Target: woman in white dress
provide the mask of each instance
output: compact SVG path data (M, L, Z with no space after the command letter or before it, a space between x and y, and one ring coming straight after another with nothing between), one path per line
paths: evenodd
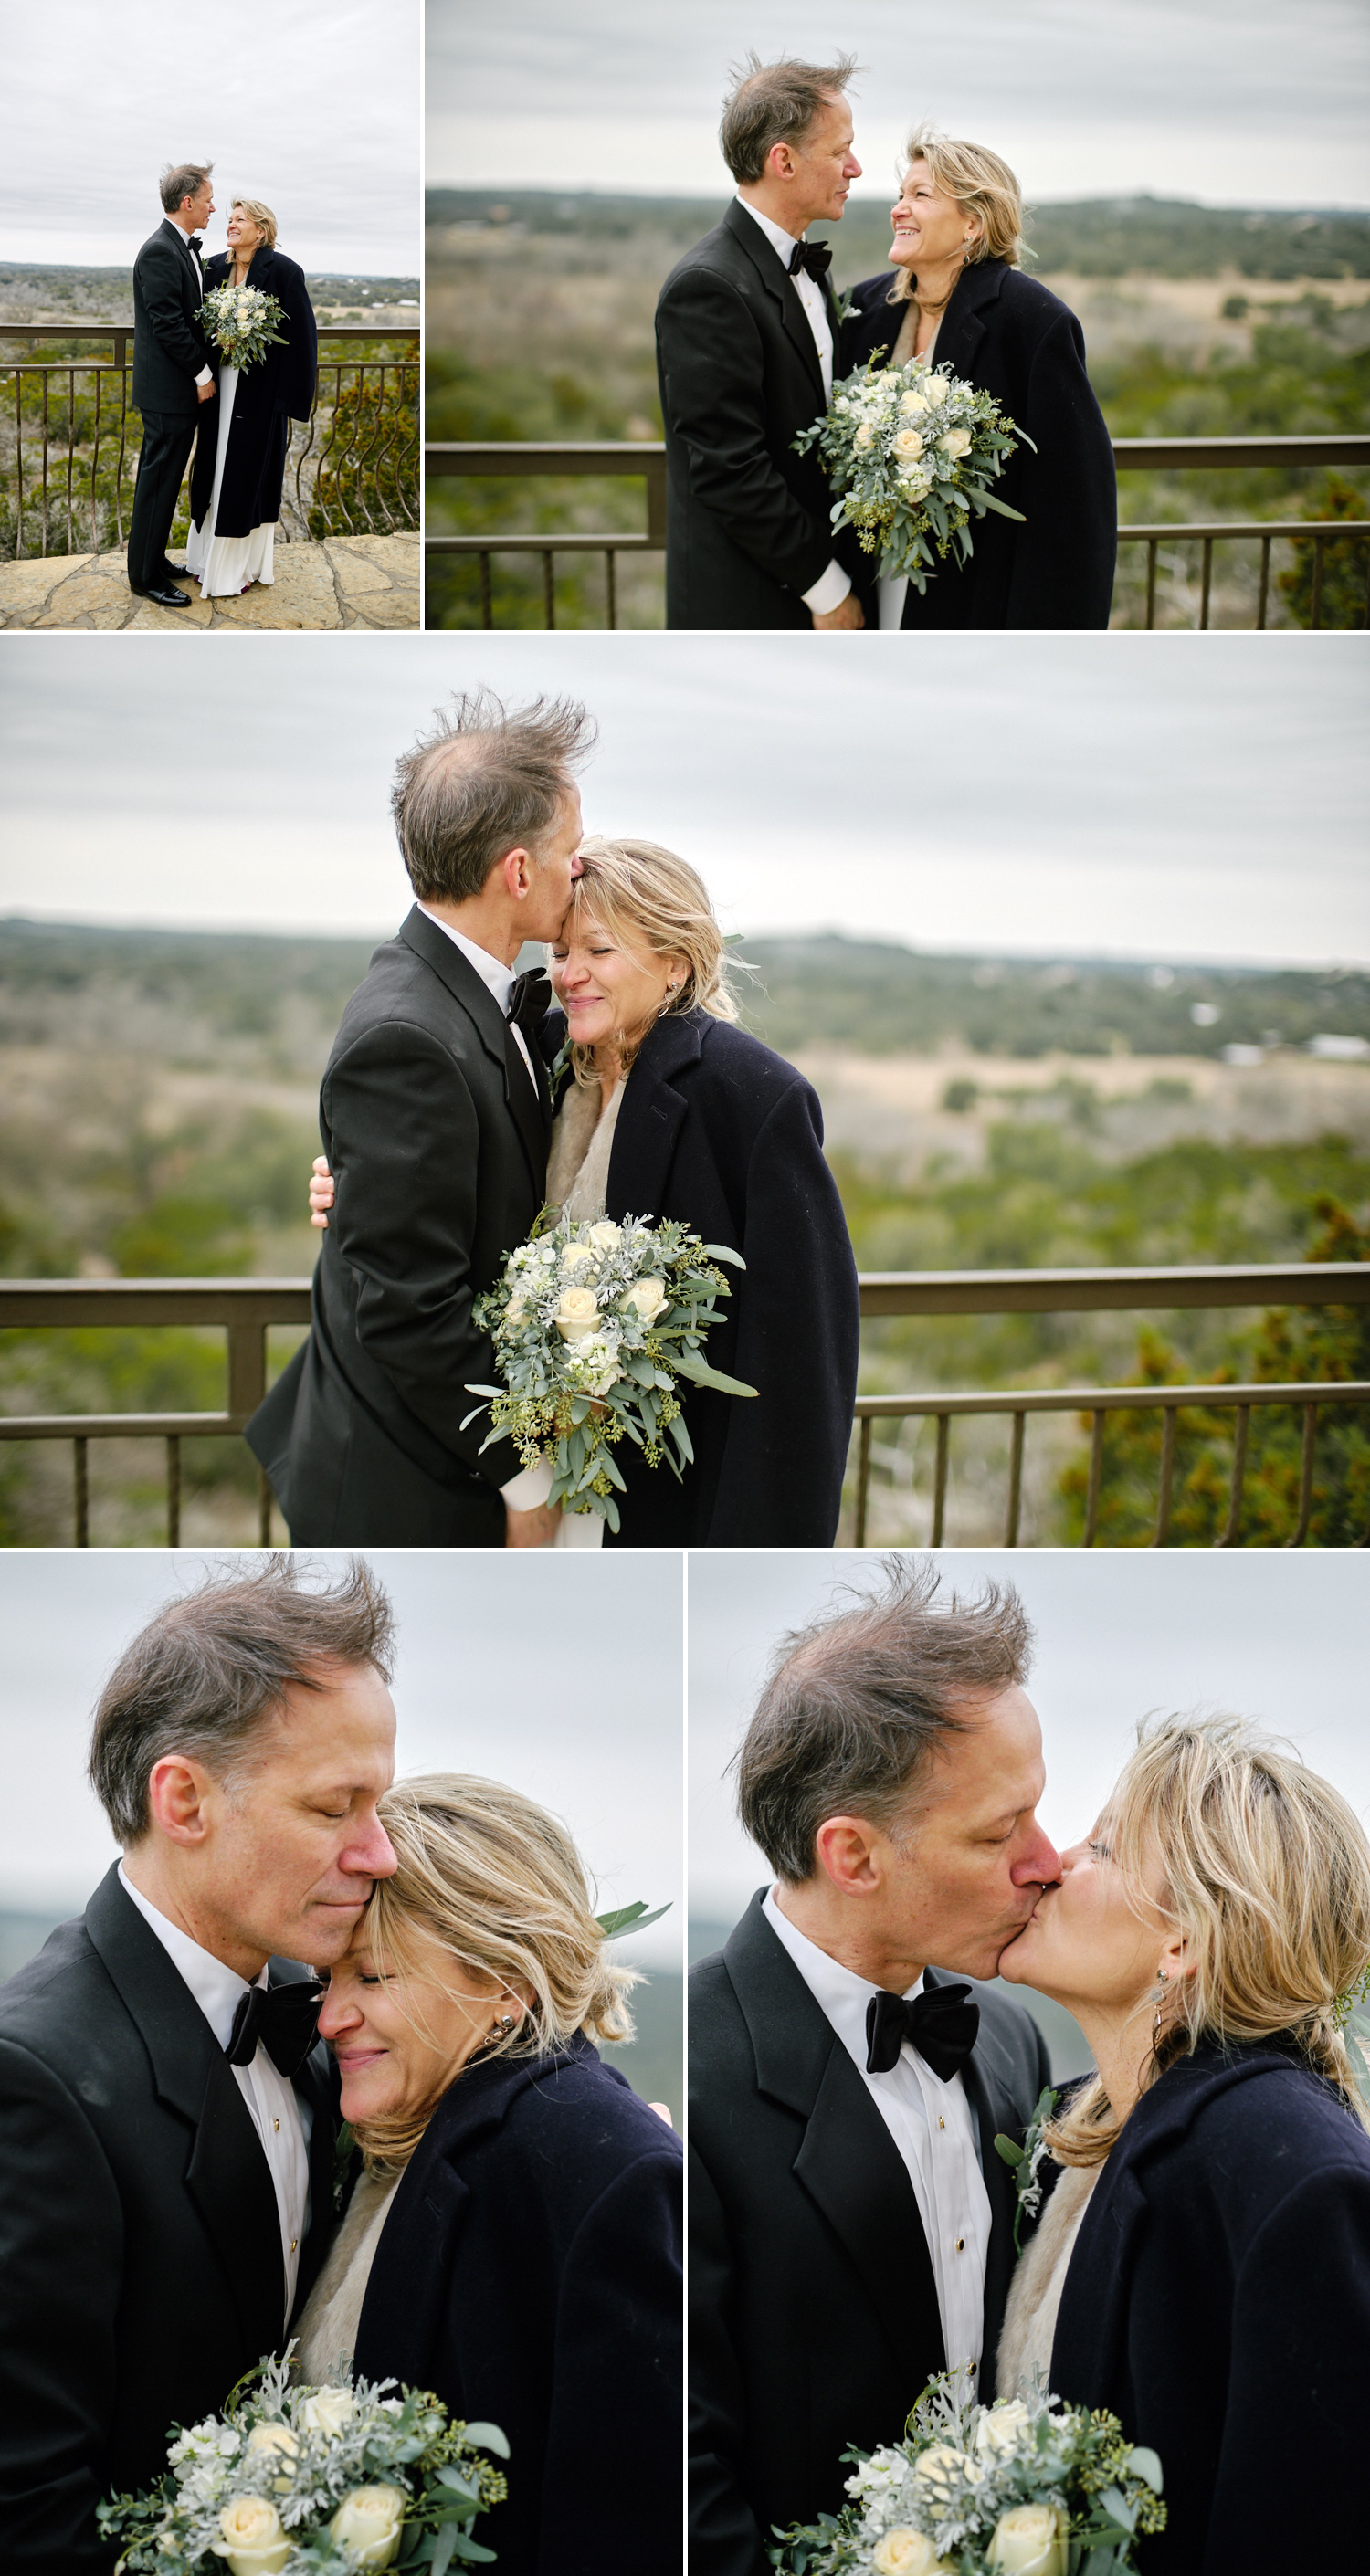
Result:
M272 584L274 537L281 501L291 418L308 419L314 398L317 368L317 331L303 271L276 248L277 224L271 209L258 199L234 197L227 227L228 250L205 263L206 289L247 284L274 296L283 307L278 340L253 367L242 370L210 353L219 375L214 442L201 432L191 476L191 523L185 568L199 581L202 596L238 595L256 583Z
M633 2036L627 1997L636 1973L614 1964L575 1847L561 1822L514 1789L489 1780L443 1774L398 1783L379 1804L399 1865L375 1890L345 1958L331 1970L319 2028L333 2049L360 2165L341 2228L297 2326L299 2373L314 2383L389 2377L434 2392L459 2420L494 2422L509 2442L508 2497L482 2526L505 2576L641 2576L644 2532L679 2527L683 2318L679 2222L681 2147L663 2106L648 2106L592 2044ZM604 2474L605 2427L612 2428L613 2474Z
M1062 1873L999 1962L1000 1974L1064 2003L1084 2030L1098 2069L1047 2122L1046 2203L1011 2288L997 2362L1000 2395L1028 2395L1035 2378L1067 2402L1107 2409L1162 2461L1169 2527L1144 2545L1152 2576L1223 2576L1226 2569L1355 2564L1363 2554L1364 2385L1370 2323L1370 2126L1342 2026L1370 1965L1370 1843L1339 1792L1235 1717L1150 1723L1089 1840L1062 1854Z

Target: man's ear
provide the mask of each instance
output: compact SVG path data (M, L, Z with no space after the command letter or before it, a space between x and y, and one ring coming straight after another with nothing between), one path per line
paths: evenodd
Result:
M816 1861L840 1895L862 1896L873 1894L879 1889L882 1875L875 1855L876 1836L868 1821L846 1815L825 1819L814 1836Z
M185 1847L203 1843L211 1829L210 1805L215 1785L205 1767L188 1755L170 1755L162 1758L152 1769L148 1783L148 1801L151 1818L168 1839Z
M507 892L514 901L521 902L531 890L535 868L535 860L527 849L521 846L510 850L498 866Z

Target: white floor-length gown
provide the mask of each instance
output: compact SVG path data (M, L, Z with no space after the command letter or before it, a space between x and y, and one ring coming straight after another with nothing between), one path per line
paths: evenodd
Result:
M238 595L255 581L269 587L273 582L274 523L252 529L246 537L214 536L231 427L239 370L226 362L221 369L218 398L218 433L213 491L204 523L198 527L192 523L187 542L186 570L200 582L202 596Z
M879 631L898 631L901 626L908 588L908 576L880 577L877 583ZM889 362L890 366L903 366L913 358L919 317L916 303L910 303L906 310ZM925 364L932 366L941 322L940 317L931 340L922 355Z
M598 1089L569 1083L555 1118L547 1179L548 1199L577 1223L604 1215L610 1154L625 1083L621 1078L605 1106ZM561 1512L554 1546L569 1549L596 1549L602 1547L605 1524L598 1514Z

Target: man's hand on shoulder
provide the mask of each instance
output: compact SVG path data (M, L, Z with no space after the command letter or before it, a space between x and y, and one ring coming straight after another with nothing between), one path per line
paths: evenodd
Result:
M865 624L864 614L854 591L850 591L833 611L823 614L813 613L812 622L815 631L838 630L861 630Z

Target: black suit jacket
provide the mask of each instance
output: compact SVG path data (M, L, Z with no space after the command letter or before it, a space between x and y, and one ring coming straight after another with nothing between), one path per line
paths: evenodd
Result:
M1021 442L994 489L1002 500L1025 515L1021 526L990 512L970 523L974 551L966 567L940 561L923 597L909 587L903 621L905 627L1104 628L1108 625L1116 551L1116 482L1109 434L1088 379L1081 325L1068 307L1038 281L994 258L962 269L938 335L935 365L992 393L1008 416L1035 442L1037 453ZM906 307L889 305L890 271L853 289L853 311L843 330L839 364L844 374L892 351ZM875 557L861 555L861 588L868 621L874 617Z
M845 2506L843 2450L898 2438L909 2409L945 2359L933 2271L909 2174L851 2059L761 1911L761 1890L720 1954L699 1964L690 1979L690 2344L691 2576L764 2576L771 2529ZM962 2077L976 2118L992 2214L980 2395L993 2395L993 2356L1013 2266L1014 2183L992 2147L996 2131L1021 2132L1049 2075L1046 2047L1026 2011L994 1988L975 1984L981 2031Z
M312 1333L247 1427L247 1438L266 1468L297 1544L503 1545L504 1523L498 1488L519 1471L519 1456L506 1438L480 1456L489 1414L461 1427L479 1403L467 1386L494 1383L492 1346L472 1320L473 1298L493 1284L505 1255L527 1236L543 1202L550 1104L541 1067L536 1093L490 990L444 931L414 907L396 938L377 949L343 1016L321 1090L321 1136L339 1190L314 1276Z
M662 289L656 312L658 369L668 468L667 626L693 628L812 628L802 597L838 551L830 526L831 493L815 450L797 456L792 440L826 409L820 362L808 319L784 265L749 213L733 200L719 225L678 262Z
M276 297L284 307L280 344L269 347L263 360L238 375L214 534L242 538L258 526L274 523L279 515L291 418L307 420L312 409L317 375L317 330L303 270L279 251L261 248L254 254L245 283ZM191 484L191 518L202 525L212 497L218 438L199 441ZM205 265L206 291L222 286L232 270L231 255L219 253ZM217 380L223 362L216 348L211 359Z
M822 1117L816 1094L798 1070L741 1029L698 1010L657 1021L644 1041L627 1081L614 1134L606 1196L608 1215L676 1220L743 1256L745 1272L724 1269L733 1290L705 1347L710 1364L761 1391L747 1400L692 1387L684 1407L696 1461L679 1484L666 1465L650 1471L626 1441L614 1452L627 1486L619 1546L828 1546L836 1530L856 1386L859 1322L855 1263L837 1188L822 1152Z
M200 405L195 379L212 359L199 314L204 291L194 255L181 229L166 218L138 252L133 269L134 337L131 405L139 411L195 413Z
M1115 2410L1129 2439L1154 2447L1163 2465L1169 2528L1144 2543L1143 2564L1157 2576L1226 2576L1237 2568L1360 2565L1365 2548L1364 2475L1370 2315L1370 2139L1353 2115L1291 2049L1265 2044L1222 2053L1208 2044L1174 2066L1137 2103L1103 2169L1081 2223L1059 2309L1050 2373L1052 2388L1069 2401Z
M268 2167L236 2080L200 2009L112 1869L78 1920L59 1926L38 1956L0 1989L0 2523L6 2576L82 2576L111 2569L116 2552L100 2541L93 2509L110 2492L144 2488L165 2471L168 2428L217 2410L243 2372L284 2343L284 2282L278 2212ZM314 2114L310 2147L311 2225L302 2253L297 2303L308 2293L331 2231L332 2079L327 2049L316 2048L296 2084ZM273 1962L273 1978L302 1973Z
M467 2066L441 2101L394 2197L369 2278L355 2354L357 2373L432 2389L460 2419L495 2421L510 2442L509 2495L477 2533L497 2552L500 2576L639 2576L655 2557L674 2565L681 2511L682 2299L679 2228L681 2142L580 2035L540 2060L492 2059Z

